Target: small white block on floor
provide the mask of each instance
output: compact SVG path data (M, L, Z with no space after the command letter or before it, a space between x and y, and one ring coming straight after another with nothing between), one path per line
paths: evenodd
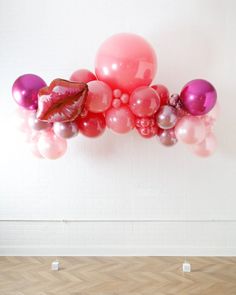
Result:
M191 267L190 263L185 262L185 264L184 262L182 268L183 272L191 272Z
M59 269L59 261L53 261L51 265L51 270L56 271L60 270Z

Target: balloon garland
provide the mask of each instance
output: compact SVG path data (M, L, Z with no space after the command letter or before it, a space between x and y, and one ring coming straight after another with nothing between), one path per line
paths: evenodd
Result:
M157 137L160 143L165 146L173 146L179 141L190 146L193 152L199 156L206 157L212 154L216 147L216 140L212 130L217 117L218 110L216 90L210 82L202 79L192 80L185 85L179 94L170 95L166 86L159 84L151 85L157 71L157 60L154 50L147 41L138 35L125 33L112 36L103 43L97 52L95 64L95 74L86 69L79 69L71 75L70 80L56 79L47 86L43 79L33 74L25 74L16 79L12 88L13 98L20 107L19 115L23 121L23 128L32 151L35 156L50 159L56 159L62 156L67 150L67 139L77 136L79 132L84 136L93 138L102 135L106 127L117 133L124 134L134 129L144 138Z

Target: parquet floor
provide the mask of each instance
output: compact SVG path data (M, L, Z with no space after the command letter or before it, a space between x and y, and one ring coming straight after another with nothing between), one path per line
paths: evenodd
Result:
M136 295L140 294L147 295L188 295L192 294L199 295L236 295L236 257L191 257L189 260L192 266L192 272L183 274L181 270L183 259L182 257L60 257L59 260L62 267L60 271L51 271L50 268L53 257L0 257L0 295L82 295Z

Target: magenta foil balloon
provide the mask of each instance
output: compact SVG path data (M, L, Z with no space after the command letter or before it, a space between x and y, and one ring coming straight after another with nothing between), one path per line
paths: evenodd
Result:
M46 86L46 84L44 80L38 76L33 74L26 74L17 78L14 83L12 87L12 93L13 97L17 104L25 108L26 109L33 110L37 109L38 105L38 91L42 88Z
M198 116L203 115L209 112L214 106L216 102L217 96L216 90L215 89L213 85L209 82L205 80L200 79L196 79L189 82L184 86L181 92L180 97L181 100L185 109L191 114L195 116Z

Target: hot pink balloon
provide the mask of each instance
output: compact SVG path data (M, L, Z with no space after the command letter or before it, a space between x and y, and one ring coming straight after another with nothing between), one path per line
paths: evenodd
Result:
M214 134L212 133L208 133L205 139L201 142L195 145L193 145L192 149L195 154L201 157L207 157L213 154L215 151L217 147L217 142Z
M97 53L95 65L95 71L98 79L107 83L114 89L121 89L122 91L129 92L140 86L148 86L152 81L156 73L157 65L157 59L154 50L146 40L138 35L127 33L115 34L109 38L102 44Z
M96 76L90 71L86 69L81 69L74 71L70 78L71 81L80 82L88 83L89 82L95 80L97 80Z
M91 112L96 113L100 113L105 111L111 106L112 100L112 91L110 87L105 83L101 81L92 81L87 84L89 89L86 100L86 108Z
M150 87L145 86L137 88L133 91L130 97L129 104L131 110L136 116L141 117L151 116L156 113L160 106L160 99L156 91L152 88Z
M37 144L38 150L43 157L48 159L52 159L53 160L62 157L65 153L67 149L67 141L64 139L58 137L52 132L43 132L40 136L40 137Z
M195 144L200 142L205 138L206 134L206 128L204 124L200 118L192 116L186 116L181 119L180 119L175 128L175 133L178 140L184 143L189 144Z
M107 127L118 133L126 133L133 129L135 124L135 117L128 107L127 106L123 106L117 109L113 108L109 109L106 113L106 121Z

